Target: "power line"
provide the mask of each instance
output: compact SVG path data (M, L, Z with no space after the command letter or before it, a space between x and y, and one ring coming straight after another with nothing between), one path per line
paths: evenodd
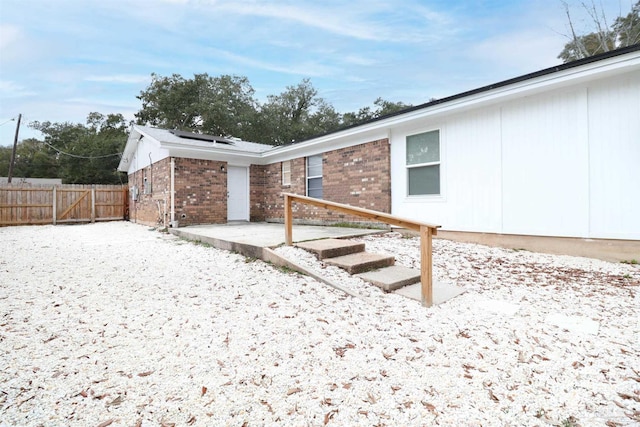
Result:
M2 126L10 122L15 120L15 116L14 118L12 118L0 124L0 126Z
M40 141L42 142L60 154L68 156L73 158L86 159L99 159L117 156L121 156L121 153L110 154L106 155L98 156L84 156L67 153L46 142L47 141Z

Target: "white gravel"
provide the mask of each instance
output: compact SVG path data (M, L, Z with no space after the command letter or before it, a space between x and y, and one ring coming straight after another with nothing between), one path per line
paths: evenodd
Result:
M296 261L322 272L363 297L355 299L310 278L228 252L189 243L142 226L119 222L87 225L0 228L0 426L180 426L329 425L600 426L639 425L640 416L640 269L636 266L578 258L545 255L436 240L434 244L435 278L466 288L466 293L430 310L395 294L385 294L333 267L327 267L300 249L279 247L278 252L296 257ZM395 234L364 238L369 251L394 253L399 264L417 265L419 242Z

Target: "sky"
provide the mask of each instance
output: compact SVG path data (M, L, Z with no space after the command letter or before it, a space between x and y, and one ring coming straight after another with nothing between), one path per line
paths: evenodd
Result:
M560 64L558 57L570 33L561 0L263 0L0 0L0 146L12 145L18 113L23 115L19 139L42 136L27 126L34 121L85 123L89 112L121 113L130 121L142 105L136 97L150 84L152 72L162 77L177 74L190 79L195 74L247 76L260 103L309 77L318 94L342 113L373 105L376 98L416 105ZM629 11L634 0L598 0L609 21ZM568 0L577 31L591 32L588 18L576 0Z

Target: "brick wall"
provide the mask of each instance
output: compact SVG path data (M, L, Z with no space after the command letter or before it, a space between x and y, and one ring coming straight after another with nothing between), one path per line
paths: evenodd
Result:
M323 199L358 207L389 213L391 205L390 164L390 148L387 138L338 150L323 153ZM283 192L305 195L306 189L306 175L305 158L292 159L291 186L282 186L282 167L280 162L262 167L262 188L256 191L256 195L262 193L264 198L261 207L262 212L254 214L252 209L252 219L262 216L266 221L283 222L284 208ZM299 223L309 223L314 224L348 222L367 222L365 218L355 217L310 206L293 204L294 220ZM252 196L252 208L255 203ZM252 175L252 188L254 183Z
M250 222L261 222L265 221L265 188L267 188L266 175L267 166L258 165L250 165Z
M323 154L323 199L373 210L389 213L391 205L390 166L390 149L387 138L329 152ZM175 219L181 225L227 223L227 162L179 158L175 158ZM282 186L282 166L280 162L269 165L251 165L250 170L250 221L282 222L284 214L283 192L306 195L306 162L304 157L291 160L291 185ZM129 176L130 185L137 185L139 189L138 201L130 203L130 220L152 226L170 224L170 159L167 158ZM299 204L294 204L294 220L298 223L318 224L347 222L352 223L367 223L366 219ZM152 185L152 194L144 194L144 176Z
M181 225L227 223L227 162L179 158L175 158L175 188L176 192L175 203L175 217ZM220 170L224 165L224 171Z
M181 225L205 224L214 223L225 223L227 216L227 185L226 162L178 158L175 158L175 219ZM138 201L131 201L130 212L130 221L153 226L169 225L170 219L170 158L156 162L151 166L129 175L130 186L137 185L139 189ZM152 193L144 194L144 180L145 176L152 186ZM220 170L223 165L225 170Z
M165 220L165 211L167 215L166 220L168 225L169 219L168 215L170 211L170 159L167 158L157 162L150 166L129 175L129 183L130 187L137 186L138 190L138 194L137 201L131 200L129 209L130 221L152 226L163 225ZM148 187L149 183L151 186L150 191Z

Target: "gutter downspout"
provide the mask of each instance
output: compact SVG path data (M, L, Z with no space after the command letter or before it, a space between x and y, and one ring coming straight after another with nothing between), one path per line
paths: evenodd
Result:
M170 165L170 226L175 228L175 158L171 156Z

